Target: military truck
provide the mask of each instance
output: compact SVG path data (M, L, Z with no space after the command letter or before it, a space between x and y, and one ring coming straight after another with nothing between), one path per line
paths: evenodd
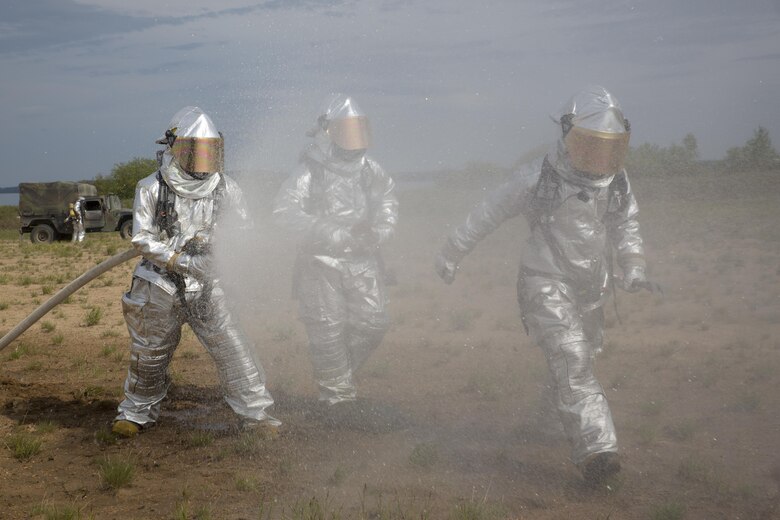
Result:
M19 183L19 200L20 234L29 233L32 243L50 243L58 239L71 237L73 232L72 222L68 221L69 203L74 203L80 195L84 197L84 223L86 232L119 231L122 238L129 239L132 235L132 210L122 207L120 199L114 194L98 195L95 185L81 182L50 182L46 183Z

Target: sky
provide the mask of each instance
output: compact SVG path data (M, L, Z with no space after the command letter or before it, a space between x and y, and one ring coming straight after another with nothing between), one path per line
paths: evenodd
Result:
M294 166L323 102L335 91L350 94L370 117L375 142L370 154L391 173L456 168L475 161L511 167L526 151L555 139L557 130L548 117L574 93L591 84L603 85L619 99L632 125L632 146L648 142L667 147L693 132L703 159L721 159L730 147L744 145L759 125L769 130L777 149L780 144L780 0L662 0L547 0L543 1L401 0L334 1L330 0L213 1L117 0L6 0L0 3L0 156L0 187L22 182L89 179L135 157L154 157L157 140L176 111L189 104L203 107L226 136L226 167L229 171L288 170Z

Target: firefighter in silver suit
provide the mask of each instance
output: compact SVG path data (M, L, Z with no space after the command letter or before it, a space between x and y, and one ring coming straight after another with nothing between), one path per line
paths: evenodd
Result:
M355 373L381 342L388 327L383 267L378 248L392 237L397 221L397 200L394 194L394 182L377 163L364 154L371 143L367 116L349 96L337 95L326 104L309 135L313 140L302 153L299 164L283 185L275 200L273 213L277 224L301 237L293 283L293 294L299 301L300 317L307 329L314 375L319 387L319 400L327 405L328 410L350 408L340 404L356 401Z
M542 160L520 170L506 183L487 196L448 237L435 263L438 274L449 284L453 281L460 262L480 241L506 220L521 214L529 221L531 234L523 251L517 289L524 325L532 338L544 351L555 389L555 401L572 449L572 458L589 482L598 483L619 471L618 445L610 410L603 389L593 374L594 355L601 349L603 338L603 304L613 283L612 260L614 256L623 273L621 284L626 291L634 292L647 285L643 245L639 230L637 204L623 165L628 148L630 128L616 99L604 87L591 87L575 95L553 118L560 128L560 136L553 148Z
M254 348L229 310L222 287L213 267L212 240L221 215L233 210L247 226L251 224L239 185L223 173L223 139L210 118L199 107L185 107L173 117L164 136L157 143L165 145L159 170L138 183L134 200L133 245L143 256L135 269L131 287L122 300L124 314L131 339L130 365L124 387L125 398L119 406L113 429L118 435L131 436L156 423L160 412L160 403L166 395L170 382L168 366L180 340L182 325L187 323L215 361L226 402L240 416L242 428L267 428L273 430L281 423L265 411L274 401L266 388L263 367L254 360Z
M85 206L86 202L84 196L79 196L73 205L72 215L70 215L73 228L72 241L74 243L80 243L84 241L85 237L85 213L86 209Z

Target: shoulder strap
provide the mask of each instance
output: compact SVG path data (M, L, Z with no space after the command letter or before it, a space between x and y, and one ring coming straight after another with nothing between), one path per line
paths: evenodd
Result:
M531 229L535 228L538 224L546 222L546 219L554 212L559 201L560 177L545 156L541 169L540 175L535 187L531 194L529 202L530 214L530 220L529 224Z
M615 175L608 188L608 204L606 213L611 214L620 210L624 203L628 192L628 183L625 171L621 171Z
M171 237L174 232L174 228L177 218L175 207L175 195L164 180L159 170L156 177L158 181L158 195L155 213L155 223Z

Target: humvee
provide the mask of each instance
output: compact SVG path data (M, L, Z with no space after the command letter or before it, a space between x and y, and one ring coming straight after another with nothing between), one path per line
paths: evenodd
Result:
M72 224L68 220L68 205L75 202L80 195L84 197L84 223L86 232L118 231L124 240L132 237L132 210L122 207L120 199L114 194L98 195L96 186L81 182L51 182L47 183L19 183L19 198L20 234L29 233L32 243L50 243L57 239L70 238L73 232Z

